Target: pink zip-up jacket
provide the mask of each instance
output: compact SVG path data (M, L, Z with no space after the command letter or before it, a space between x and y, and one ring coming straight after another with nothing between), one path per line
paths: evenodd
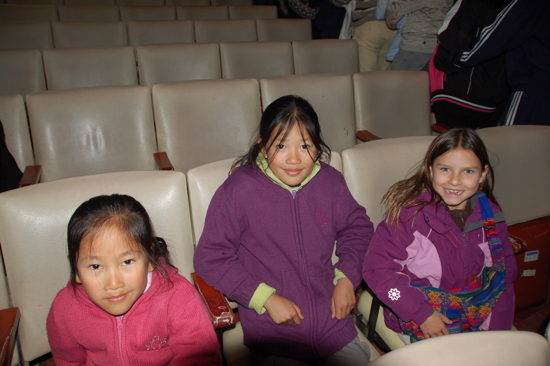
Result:
M109 314L90 301L81 285L77 285L76 290L70 282L57 295L51 307L47 320L48 337L54 359L57 366L74 365L126 366L195 365L222 365L220 349L210 318L200 296L191 284L173 268L166 268L171 283L162 276L158 270L154 270L151 286L142 295L125 315L116 317Z
M390 329L401 333L397 316L406 322L413 321L420 325L432 314L432 307L426 302L424 293L410 284L428 285L448 291L466 285L482 272L484 266L492 266L492 259L485 234L478 200L475 195L470 200L473 213L468 217L463 231L460 230L443 204L425 206L414 218L417 208L405 208L401 213L398 224L394 225L382 221L377 228L366 255L363 268L363 276L368 285L388 308L384 310L386 324ZM500 209L491 202L499 237L503 245L506 267L506 289L499 299L488 320L481 327L485 330L510 330L513 322L515 300L513 282L517 276L517 267L512 249L509 243L507 228L504 217ZM428 201L430 193L426 192L420 196L420 200Z

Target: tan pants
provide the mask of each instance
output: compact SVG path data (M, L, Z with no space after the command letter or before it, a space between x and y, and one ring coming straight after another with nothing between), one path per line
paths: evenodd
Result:
M385 21L381 20L376 20L367 22L358 27L352 27L352 38L358 41L359 46L360 72L383 70L389 69L391 65L385 58L387 52L397 32L388 28Z

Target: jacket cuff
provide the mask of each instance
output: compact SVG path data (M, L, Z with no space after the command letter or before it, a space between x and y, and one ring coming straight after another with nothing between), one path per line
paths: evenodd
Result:
M336 268L334 268L335 277L333 281L335 287L339 279L348 277L343 273L343 272Z
M248 307L256 311L260 315L265 313L266 309L264 308L264 304L271 295L277 291L263 282L257 288L254 293L249 303Z

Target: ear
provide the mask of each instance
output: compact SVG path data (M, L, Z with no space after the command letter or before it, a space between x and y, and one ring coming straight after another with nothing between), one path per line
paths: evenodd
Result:
M80 278L78 272L75 276L75 279L76 283L81 284L82 282Z
M432 166L429 166L430 179L431 178L433 181L433 170Z
M480 186L485 180L489 171L489 167L487 164L484 168L484 169L480 178L479 182Z
M266 157L267 159L267 150L266 152L265 147L263 147L260 151L265 159ZM259 137L257 140L257 144L259 145L262 141L263 140Z
M153 263L149 263L148 266L147 271L150 272L154 271L155 267Z

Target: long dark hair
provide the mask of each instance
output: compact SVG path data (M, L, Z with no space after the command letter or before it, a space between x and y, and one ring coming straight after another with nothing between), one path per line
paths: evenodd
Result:
M272 143L281 135L285 138L295 126L302 127L299 131L305 130L309 136L313 145L316 147L317 154L311 158L316 161L322 158L328 162L330 161L331 151L324 141L322 135L318 117L315 111L308 101L298 96L288 95L279 98L271 103L264 111L261 118L258 135L255 142L246 154L238 158L231 167L231 171L242 166L255 165L259 153L264 149L268 150Z
M430 170L433 165L435 160L440 156L452 150L459 148L472 151L480 161L483 170L487 166L488 172L486 177L480 185L479 190L484 192L491 201L498 205L498 203L493 195L494 175L493 169L490 163L486 147L479 136L474 130L467 128L455 128L445 132L434 139L428 149L426 155L411 177L394 184L383 197L382 202L385 207L385 215L388 220L391 216L391 221L396 223L400 214L402 209L408 206L418 206L418 213L424 206L437 204L441 202L441 198L433 189L433 182ZM425 191L429 191L431 194L429 201L419 201L418 196Z
M102 230L115 227L127 235L131 242L145 252L148 263L153 264L165 278L169 278L163 267L161 257L166 265L173 267L165 240L156 237L150 218L146 210L136 199L127 195L114 194L97 196L86 201L77 208L70 219L67 232L68 250L68 257L71 269L71 282L76 285L76 276L78 275L77 264L80 247L84 237L89 237L91 243Z

